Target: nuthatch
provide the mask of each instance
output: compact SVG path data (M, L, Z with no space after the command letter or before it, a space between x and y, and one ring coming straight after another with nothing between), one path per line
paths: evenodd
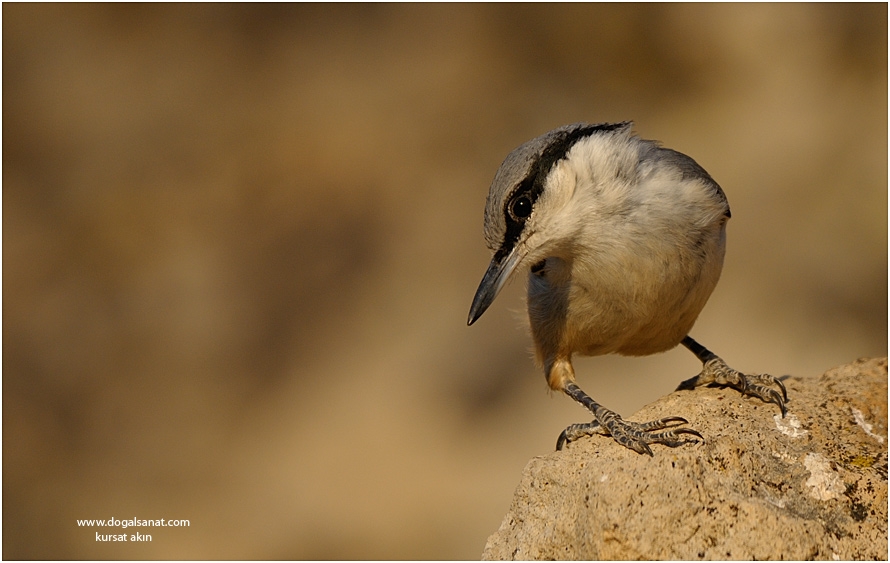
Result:
M528 312L537 358L552 389L563 392L594 413L594 421L570 426L558 437L557 449L582 436L605 432L627 448L652 455L649 443L680 445L684 434L702 437L696 430L680 426L688 422L679 416L642 423L631 422L597 403L577 386L572 363L573 354L595 356L613 353L636 356L663 352L683 343L704 364L700 374L679 386L686 389L709 384L731 386L744 394L777 404L785 416L787 396L783 383L770 375L742 375L687 335L717 283L723 264L729 207L724 191L693 158L633 135L631 122L612 124L574 124L555 129L516 148L505 158L491 185L485 207L484 236L494 255L476 293L467 320L472 325L487 309L513 272L528 269Z

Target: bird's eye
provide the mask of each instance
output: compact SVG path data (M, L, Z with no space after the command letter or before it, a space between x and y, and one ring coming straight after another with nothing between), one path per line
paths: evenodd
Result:
M518 220L522 220L526 218L531 214L532 208L531 200L526 196L519 196L510 203L510 212L514 219Z

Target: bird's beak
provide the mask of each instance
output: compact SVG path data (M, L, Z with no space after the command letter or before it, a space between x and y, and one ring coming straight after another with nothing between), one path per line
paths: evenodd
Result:
M516 245L509 253L503 256L495 255L486 271L473 299L468 319L468 325L472 325L486 310L494 300L520 260L522 254L516 250L520 245Z

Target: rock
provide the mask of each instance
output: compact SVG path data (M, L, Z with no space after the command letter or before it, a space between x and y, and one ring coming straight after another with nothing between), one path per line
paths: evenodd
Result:
M888 559L887 436L887 358L863 360L835 368L817 378L789 377L784 380L790 397L788 416L782 419L776 405L742 397L733 389L707 388L676 392L640 410L631 420L644 421L671 415L684 416L706 441L673 448L653 445L654 457L638 454L601 435L577 440L562 451L534 458L527 464L509 510L498 531L489 537L482 556L483 560L518 559L775 559Z

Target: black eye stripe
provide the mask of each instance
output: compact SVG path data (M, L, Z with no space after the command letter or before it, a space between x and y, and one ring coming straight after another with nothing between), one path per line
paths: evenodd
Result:
M547 176L556 163L563 159L574 144L583 138L598 132L610 132L624 127L629 124L625 123L590 125L564 131L557 135L532 164L527 175L514 189L508 198L504 202L503 215L505 220L506 228L502 245L495 254L495 258L503 258L511 251L518 241L526 222L532 213L535 205L544 188L544 182ZM526 198L529 202L527 214L522 215L514 213L513 205L522 198Z
M496 253L496 257L504 258L510 252L518 241L527 219L533 211L535 203L543 188L542 182L535 182L538 175L534 170L537 166L533 166L532 171L516 188L510 198L505 201L504 208L504 214L506 229L501 247ZM515 217L512 211L513 204L520 199L528 200L528 212L525 216Z

